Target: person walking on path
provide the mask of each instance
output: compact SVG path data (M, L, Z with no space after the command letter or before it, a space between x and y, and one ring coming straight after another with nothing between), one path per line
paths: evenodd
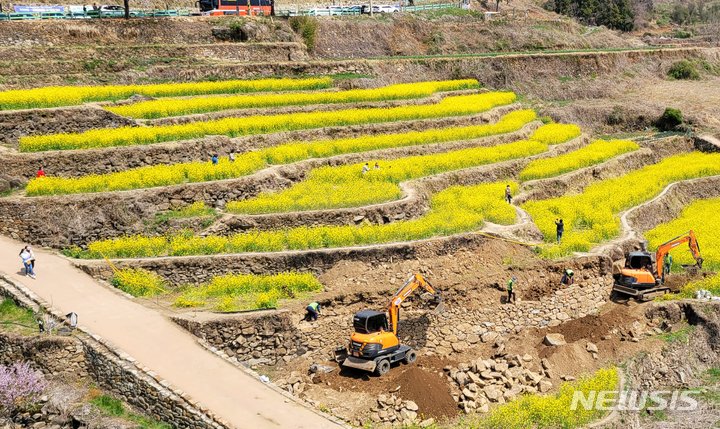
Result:
M25 250L30 254L31 258L31 265L34 272L35 264L35 256L33 251L29 245L25 247Z
M665 275L669 274L673 263L673 259L671 255L668 253L663 257L664 273Z
M319 313L320 314L322 314L320 310L321 307L319 303L315 302L311 302L306 308L307 313L306 314L306 320L308 320L317 321Z
M507 185L505 192L505 196L508 203L509 204L511 204L512 196L512 192L510 186L511 185Z
M46 177L46 175L42 166L41 166L38 171L36 175L37 178L44 177Z
M564 231L564 224L562 219L556 219L555 222L556 225L557 241L559 243L563 235Z
M362 170L362 175L364 176L369 170L369 168L368 163L365 163Z
M514 291L514 287L516 280L515 276L508 281L507 290L508 297L507 298L507 302L510 303L512 297L513 302L517 301L516 300L516 296Z
M565 284L569 285L574 284L574 274L573 270L569 269L565 269L563 275L561 279L561 284Z
M32 266L30 253L28 252L26 248L23 248L20 253L20 256L23 262L25 269L26 276L35 279L35 275Z

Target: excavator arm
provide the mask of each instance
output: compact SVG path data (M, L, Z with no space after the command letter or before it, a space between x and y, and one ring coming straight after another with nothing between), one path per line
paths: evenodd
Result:
M656 277L663 277L663 261L665 256L674 248L684 243L689 243L689 247L698 267L701 268L704 261L701 255L699 247L694 231L691 230L664 243L658 247L656 258Z
M431 294L435 301L439 303L434 311L438 312L442 310L442 297L434 288L431 284L424 279L420 274L414 274L394 295L390 300L389 315L390 326L394 334L397 335L398 323L400 306L407 297L419 287L421 287Z

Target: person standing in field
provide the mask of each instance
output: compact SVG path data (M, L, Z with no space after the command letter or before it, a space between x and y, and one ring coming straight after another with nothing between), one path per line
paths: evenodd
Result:
M37 178L44 177L46 177L46 175L42 166L41 166L38 171L36 175Z
M508 293L507 299L507 303L510 303L512 298L513 302L515 302L516 301L516 297L514 289L515 281L516 283L516 278L514 277L508 281L507 290L507 295Z
M574 284L574 271L570 269L565 269L563 275L561 279L561 284L565 284L569 285Z
M671 255L668 253L663 257L664 273L665 275L669 274L673 263L673 259Z
M32 267L31 260L31 256L29 252L28 252L26 248L22 248L21 251L19 256L20 256L23 262L25 269L25 275L34 279L35 279L35 275Z
M236 158L233 151L231 151L229 155L229 160L232 164L233 161L234 163Z
M213 155L212 159L211 160L213 165L218 165L218 157L217 155Z
M369 167L368 163L365 163L362 170L362 174L363 176L369 171Z
M505 192L505 196L508 203L511 204L512 196L512 192L510 186L511 185L507 185Z
M562 219L556 219L555 222L556 226L557 242L559 243L563 235L564 231L564 224Z
M378 162L375 162L375 166L374 164L373 170L379 170L380 168Z

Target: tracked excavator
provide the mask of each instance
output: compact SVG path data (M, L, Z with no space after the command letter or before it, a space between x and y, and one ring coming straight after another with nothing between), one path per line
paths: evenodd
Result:
M379 376L386 374L390 369L392 363L402 361L407 364L414 362L417 357L417 352L407 345L401 344L397 336L399 315L402 302L419 287L423 288L426 292L425 296L429 296L428 305L436 305L432 312L436 314L442 311L444 307L441 296L430 283L419 274L414 274L393 296L390 300L388 313L389 321L385 313L373 310L365 310L355 314L353 318L354 332L347 347L341 346L335 349L335 360L344 366L372 372Z
M687 243L696 263L692 265L686 265L682 267L688 271L702 269L703 260L694 231L691 230L666 242L659 246L655 254L648 252L627 252L625 266L617 273L613 275L615 280L613 290L620 293L634 297L642 301L648 301L669 292L669 288L664 286L665 274L663 268L664 257L674 248L682 244Z

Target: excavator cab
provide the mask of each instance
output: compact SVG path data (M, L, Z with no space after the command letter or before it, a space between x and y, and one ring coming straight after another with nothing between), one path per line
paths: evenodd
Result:
M619 275L616 275L616 283L622 286L629 287L636 289L647 289L656 287L660 281L654 276L655 268L655 262L652 254L648 252L631 252L626 255L626 261L625 266L621 271Z
M664 243L659 246L656 254L645 252L631 252L626 254L625 266L614 277L614 291L646 301L665 294L669 292L669 288L663 286L665 274L663 267L663 259L673 248L688 242L689 249L696 263L693 267L700 271L704 260L701 255L699 246L694 232L691 230Z
M345 366L372 372L378 375L383 375L389 371L392 363L402 361L408 364L416 360L417 354L411 347L401 344L397 336L398 322L401 302L420 286L424 289L439 302L437 311L442 311L442 299L432 286L419 274L415 274L400 288L390 300L388 315L374 310L365 310L355 314L353 318L353 326L354 330L347 348L340 346L335 349L335 359Z

